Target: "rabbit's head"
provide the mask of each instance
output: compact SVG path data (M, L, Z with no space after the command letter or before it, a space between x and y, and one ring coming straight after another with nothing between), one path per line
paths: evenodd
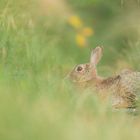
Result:
M80 64L74 67L74 68L69 75L71 80L74 82L85 82L96 79L97 77L97 71L96 66L100 60L102 56L102 48L98 46L97 48L96 46L96 48L92 50L90 60L90 62L85 64Z

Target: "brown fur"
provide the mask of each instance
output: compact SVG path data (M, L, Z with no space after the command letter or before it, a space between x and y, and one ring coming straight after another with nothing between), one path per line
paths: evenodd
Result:
M131 70L124 70L119 74L116 76L115 76L108 78L103 78L99 76L98 77L96 66L101 58L102 54L102 49L101 47L97 47L92 51L91 55L90 62L85 64L81 64L74 68L70 74L70 78L76 83L83 85L85 86L83 87L91 87L96 88L98 93L102 96L105 97L109 96L111 97L112 105L113 107L118 108L126 108L135 107L136 104L135 104L138 99L138 98L140 95L140 72L135 72ZM82 67L82 71L76 71L76 70L78 66Z

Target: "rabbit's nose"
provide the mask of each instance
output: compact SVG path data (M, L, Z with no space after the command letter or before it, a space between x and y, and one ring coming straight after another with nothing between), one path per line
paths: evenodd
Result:
M70 79L70 73L69 73L62 79L65 80Z

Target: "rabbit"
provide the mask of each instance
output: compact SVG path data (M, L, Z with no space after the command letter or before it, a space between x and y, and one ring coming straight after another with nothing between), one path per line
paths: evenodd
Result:
M136 107L136 103L140 94L140 72L136 72L128 69L123 70L118 74L111 77L105 78L98 75L97 69L97 65L99 62L103 54L103 50L102 47L99 46L94 49L93 49L91 53L90 62L85 64L80 64L74 67L74 69L70 72L69 76L72 82L79 84L83 84L85 88L86 87L92 87L96 89L98 94L102 96L103 97L107 97L108 95L111 99L111 103L114 109L115 107L116 109L123 108L134 108Z

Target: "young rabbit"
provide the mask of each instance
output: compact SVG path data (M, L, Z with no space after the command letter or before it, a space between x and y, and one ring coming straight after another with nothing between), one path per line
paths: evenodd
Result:
M118 75L107 78L104 78L98 75L96 67L100 60L102 56L103 49L102 48L98 46L91 52L90 62L85 64L80 64L75 67L74 68L70 73L69 76L72 81L78 84L83 84L89 87L94 87L100 95L104 97L108 96L111 97L112 106L115 108L132 108L136 106L136 102L138 99L139 94L140 96L140 72L136 72L129 70L124 70L119 74Z

